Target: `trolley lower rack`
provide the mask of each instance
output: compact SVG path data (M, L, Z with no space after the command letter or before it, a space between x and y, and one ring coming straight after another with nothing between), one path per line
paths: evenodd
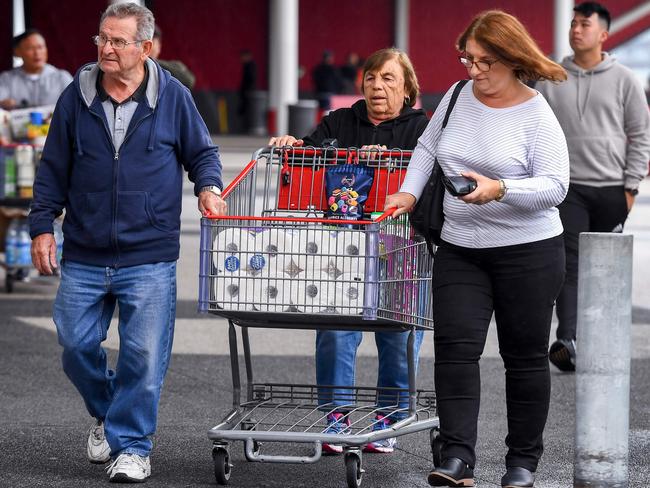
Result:
M335 385L321 385L253 382L252 362L247 327L241 327L247 380L245 401L241 401L242 394L235 324L229 320L229 336L233 391L233 408L220 423L208 431L208 438L213 441L212 453L217 484L228 484L232 470L229 441L243 441L245 458L251 462L308 464L317 462L323 454L322 443L341 445L343 449L347 483L349 487L358 488L363 478L362 450L365 444L429 429L433 448L439 425L436 409L435 391L415 388L415 371L413 351L415 328L411 329L408 342L409 358L409 388L344 387ZM304 444L313 447L307 455L267 454L262 448L263 442ZM349 422L349 427L339 433L326 432L328 415L335 412L344 413L343 421ZM372 428L379 422L378 415L391 421L388 427L380 430Z

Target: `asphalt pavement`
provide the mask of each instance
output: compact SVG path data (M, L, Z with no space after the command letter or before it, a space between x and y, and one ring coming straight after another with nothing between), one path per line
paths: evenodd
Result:
M43 279L32 274L29 282L16 282L13 294L0 293L0 487L66 487L93 486L108 482L101 466L90 465L85 458L85 439L90 420L79 396L62 372L59 347L50 314L56 288L56 279ZM222 419L232 404L231 372L227 341L227 322L217 317L197 314L198 280L199 215L189 182L184 191L181 244L182 250L178 268L178 316L173 354L162 397L149 486L172 487L216 486L207 431ZM645 181L625 230L634 235L633 314L629 454L630 487L650 487L650 388L650 300L650 180ZM482 395L476 473L478 487L498 487L504 470L506 424L504 392L504 372L492 326L481 363ZM552 368L552 400L545 436L545 451L537 472L537 488L564 488L572 486L573 466L575 376L563 374ZM314 383L314 331L251 329L253 366L259 380L289 383ZM340 456L324 458L313 465L250 463L245 460L241 443L234 443L231 450L233 467L231 482L232 487L346 487L344 463ZM424 487L432 464L427 431L399 438L398 450L391 455L363 455L365 473L362 487ZM229 182L249 160L254 148L265 143L263 138L218 138L224 163L224 179ZM376 379L376 350L372 337L366 337L360 349L357 376L358 384L372 386ZM427 333L422 350L419 386L433 388L433 357L432 334ZM302 453L310 450L301 446L272 445L264 448L276 452ZM113 326L106 345L114 362L119 341ZM4 271L0 269L0 283L4 283Z

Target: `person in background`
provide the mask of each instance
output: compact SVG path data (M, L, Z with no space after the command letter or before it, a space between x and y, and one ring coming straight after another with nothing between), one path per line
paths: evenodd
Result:
M479 362L493 314L495 318L501 356L504 363L508 434L505 474L501 481L502 487L533 487L536 468L543 451L543 433L550 402L550 369L547 352L554 303L564 279L564 249L558 205L566 195L569 179L569 162L566 144L560 125L544 97L526 85L526 81L544 79L558 82L567 78L564 68L546 58L520 22L514 17L501 11L487 11L476 16L458 39L459 60L471 80L462 88L444 132L441 127L453 88L443 98L415 150L399 193L389 196L385 207L398 207L393 216L409 211L423 192L436 158L446 176L461 175L476 181L476 190L458 198L445 191L442 241L436 250L433 283L433 308L435 363L434 379L441 434L434 442L434 468L427 477L430 486L474 486L475 450L481 386Z
M83 66L57 103L34 186L34 195L29 216L33 264L42 274L52 274L57 265L52 222L65 208L63 258L60 267L61 280L53 308L64 372L78 390L93 421L86 440L87 456L92 464L113 461L107 470L112 482L144 482L151 474L150 456L162 385L171 358L176 306L176 265L179 255L180 219L184 169L190 175L200 212L223 216L227 206L220 196L222 185L220 157L187 89L149 58L155 22L151 11L134 3L118 3L110 5L101 16L98 35L94 37L99 61ZM103 345L116 305L119 311L120 348L115 369L110 368Z
M154 32L153 43L150 55L151 58L157 61L160 66L167 70L177 79L190 90L192 90L195 84L195 76L183 62L179 60L163 60L159 59L160 54L162 47L162 31L156 24Z
M242 67L242 71L238 94L239 100L238 112L243 123L244 131L247 133L250 127L250 122L248 119L248 115L250 100L250 93L256 89L257 75L257 67L250 50L246 49L241 51L240 56Z
M362 64L360 64L360 58L356 52L349 52L346 63L340 67L340 75L342 80L343 88L342 92L348 94L358 94L358 82L360 77Z
M557 340L550 346L549 359L561 371L575 371L579 245L579 234L583 232L621 232L637 195L640 182L648 173L648 162L650 158L650 116L643 88L631 70L618 63L615 58L601 49L608 36L611 16L606 8L595 2L585 2L575 6L568 39L575 54L564 59L561 64L568 71L568 82L560 85L543 82L536 86L553 109L566 135L570 158L570 184L567 197L559 208L564 229L567 265L565 282L557 302L558 327L556 333Z
M0 74L0 107L7 110L46 105L54 105L62 91L72 82L72 76L66 71L55 67L47 63L48 57L48 52L45 40L41 33L35 29L30 29L12 39L15 56L22 58L23 65Z
M352 107L335 110L325 117L312 133L301 140L289 135L271 138L268 144L278 146L321 146L325 140L336 138L340 147L413 149L428 120L423 110L412 108L416 101L419 91L418 81L410 59L404 52L389 47L373 53L366 61L363 70L363 100L356 102ZM316 376L318 385L339 385L343 389L319 389L319 404L323 410L328 411L326 433L349 433L350 420L345 405L355 382L355 370L356 354L362 339L362 332L356 331L318 330L316 338ZM407 347L408 332L375 332L375 339L378 350L378 388L408 388ZM405 417L408 406L408 399L402 395L398 401L399 412L380 412L371 426L374 431L388 428L392 423ZM393 437L368 444L364 449L368 452L391 453L395 447L397 440ZM324 443L323 450L328 453L340 453L344 450L340 444ZM388 393L383 400L380 392L379 407L386 407L395 403L395 395ZM420 330L415 337L415 357L417 361L423 334Z
M334 64L334 56L333 52L329 50L325 50L322 55L322 61L313 69L312 76L316 94L320 110L325 112L331 110L331 96L341 92L342 88L342 81L339 73Z

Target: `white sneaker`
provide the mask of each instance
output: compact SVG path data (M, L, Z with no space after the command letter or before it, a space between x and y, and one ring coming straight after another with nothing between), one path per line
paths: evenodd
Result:
M149 457L143 457L136 454L126 453L119 455L107 469L109 476L109 481L114 482L130 483L137 482L144 482L151 474L151 469Z
M87 444L87 456L90 462L96 464L104 464L110 460L110 447L105 437L104 426L103 422L99 420L96 420L91 426L89 430Z

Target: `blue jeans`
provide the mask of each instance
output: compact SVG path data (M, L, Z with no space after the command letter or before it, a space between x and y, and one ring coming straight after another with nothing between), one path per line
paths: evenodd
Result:
M349 388L355 385L355 373L356 353L362 339L362 331L352 331L318 330L316 340L316 379L319 386L323 385L339 386L348 388L319 388L319 403L326 411L338 406L344 411L346 405L357 402ZM375 340L378 351L378 376L377 380L378 396L378 406L383 407L392 406L392 411L397 403L400 409L408 409L408 393L402 393L397 397L395 393L380 388L408 388L407 340L409 332L375 332ZM416 372L420 348L423 338L423 331L416 331L414 348ZM406 410L390 416L394 420L406 417Z
M105 432L113 458L122 453L132 453L147 457L152 449L151 437L156 429L158 405L164 377L170 361L176 310L176 262L165 262L118 268L91 266L64 260L61 266L61 281L55 301L53 316L57 329L59 343L63 347L62 362L65 373L80 393L90 415L105 422ZM101 345L106 336L116 304L119 310L119 326L120 348L115 371L108 368L106 352Z

